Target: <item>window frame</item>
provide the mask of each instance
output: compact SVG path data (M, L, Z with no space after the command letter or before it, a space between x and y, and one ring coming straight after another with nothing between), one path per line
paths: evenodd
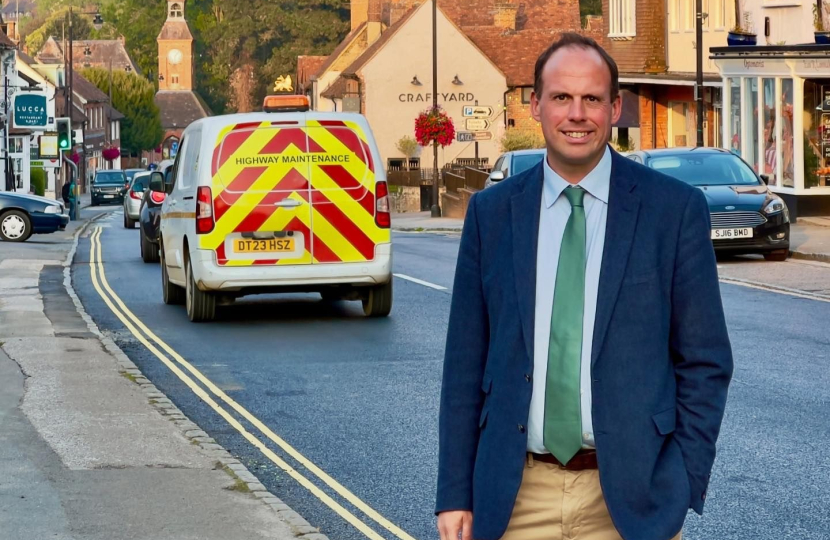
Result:
M636 36L636 0L609 0L609 32L608 37L612 39L630 39Z

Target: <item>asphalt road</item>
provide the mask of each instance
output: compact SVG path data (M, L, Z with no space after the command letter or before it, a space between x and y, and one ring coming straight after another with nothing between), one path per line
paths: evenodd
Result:
M252 296L220 309L217 322L192 325L181 306L165 306L161 301L159 266L140 262L137 230L123 230L119 211L106 223L101 237L106 275L112 289L141 321L232 398L305 457L408 536L419 540L436 538L433 510L437 452L437 416L443 353L458 236L395 233L394 272L447 288L442 291L396 276L394 309L388 320L364 319L358 302L323 303L318 295ZM830 527L830 432L827 421L830 410L830 303L726 284L721 286L737 365L703 519L691 514L683 533L686 540L771 539L827 540ZM73 269L74 286L94 321L114 338L147 377L187 415L252 470L265 486L334 540L355 540L367 537L263 455L199 398L150 352L116 318L91 284L89 261L90 238L82 238ZM396 538L266 438L260 440L383 538Z

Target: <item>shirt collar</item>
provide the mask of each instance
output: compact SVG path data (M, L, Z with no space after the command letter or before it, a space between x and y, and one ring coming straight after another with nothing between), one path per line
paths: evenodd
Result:
M610 150L606 144L605 152L600 161L593 170L580 181L578 185L584 189L595 198L600 200L607 204L609 195L612 158ZM547 208L552 206L566 188L572 185L555 172L550 166L545 155L544 164L544 201Z

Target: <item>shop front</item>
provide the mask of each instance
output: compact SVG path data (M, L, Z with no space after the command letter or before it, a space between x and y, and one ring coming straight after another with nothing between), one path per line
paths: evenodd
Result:
M726 47L711 49L712 56L723 78L723 130L725 146L741 157L760 174L766 176L771 190L781 195L787 202L793 215L830 215L830 46L795 45L789 46Z

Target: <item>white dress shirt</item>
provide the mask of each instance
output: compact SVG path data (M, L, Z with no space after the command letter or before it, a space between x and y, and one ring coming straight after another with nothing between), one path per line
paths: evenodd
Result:
M537 260L533 386L528 423L528 451L536 453L550 453L544 446L543 437L545 394L551 319L557 271L562 238L571 210L570 204L562 192L571 184L554 172L545 158L543 197L540 213ZM586 217L586 266L580 386L582 436L584 448L594 448L594 441L591 412L591 357L599 280L605 237L612 157L607 147L605 153L598 164L578 185L586 191L584 202Z

